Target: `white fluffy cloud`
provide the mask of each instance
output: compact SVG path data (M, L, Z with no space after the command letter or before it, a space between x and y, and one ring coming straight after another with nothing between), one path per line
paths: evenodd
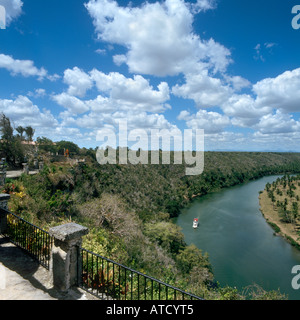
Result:
M201 40L199 36L194 33L192 27L194 14L202 10L206 10L212 8L212 1L208 1L202 0L192 5L181 0L167 0L163 2L145 3L139 7L120 7L116 1L102 0L90 0L86 5L87 10L93 19L94 25L99 38L107 42L121 45L127 48L127 53L124 55L117 55L113 60L118 64L125 62L128 66L130 71L134 73L154 75L158 76L175 75L194 71L196 63L200 67L204 65L211 68L215 71L224 71L230 62L230 51L223 46L217 43L212 39L207 41Z
M193 99L200 109L195 115L183 110L176 119L186 121L186 127L204 129L212 143L223 134L228 138L230 134L224 130L233 125L238 127L251 128L256 132L255 139L259 139L263 136L283 134L293 134L300 130L299 122L286 112L296 110L297 102L292 94L288 85L289 81L293 91L297 96L299 88L292 85L299 79L299 69L286 72L273 79L265 79L252 86L253 94L239 94L235 92L244 87L249 87L250 83L245 79L239 76L233 77L226 76L221 80L208 75L208 71L203 70L197 74L185 74L185 84L173 86L171 93L186 99ZM52 99L68 110L61 113L64 125L71 125L94 130L101 127L110 126L116 128L119 120L127 120L129 129L140 128L151 128L168 129L176 127L169 122L162 114L168 106L166 102L170 99L170 90L167 82L161 82L155 89L150 85L150 81L139 75L128 78L117 72L113 72L106 74L96 69L87 73L75 67L64 72L64 82L69 85L67 91L58 95L54 95ZM98 95L93 99L85 100L81 99L87 91L95 86L98 90ZM205 111L202 107L212 107L219 105L223 113ZM233 135L240 143L245 142L241 136ZM229 146L231 142L226 140ZM274 100L275 92L277 95Z
M275 134L281 133L285 134L286 133L299 132L300 128L300 122L293 119L291 115L282 113L281 111L277 110L275 114L269 114L262 117L256 127L259 131L260 133L265 134L270 134L277 133Z
M165 109L164 103L170 98L169 93L169 85L165 82L161 82L158 86L158 90L154 90L148 80L139 75L136 75L132 78L127 78L123 75L119 73L113 73L105 74L102 72L95 69L91 71L91 77L95 82L97 87L100 92L108 93L111 100L122 109L129 110L135 109L140 111L157 112L163 112Z
M55 127L58 123L54 117L49 110L45 110L41 111L38 107L32 103L32 101L25 96L20 95L14 100L8 99L4 99L0 100L0 111L10 118L13 123L17 126L18 125L28 126L29 125L35 128L51 128Z
M285 72L274 78L267 78L258 82L252 87L253 95L247 94L237 94L233 93L228 99L223 101L220 106L225 114L233 118L232 124L243 127L251 127L256 128L257 123L260 123L259 128L266 127L267 123L275 125L276 128L282 130L288 130L284 129L287 123L293 128L295 129L295 124L287 120L291 118L291 116L283 113L294 112L300 112L300 107L299 103L300 99L300 68L294 70ZM282 126L274 123L282 121ZM265 132L269 130L263 130L260 132Z
M156 90L151 86L149 81L140 75L136 75L132 78L127 78L122 74L115 72L106 74L94 68L89 74L76 67L72 69L67 69L64 73L64 82L69 85L67 92L51 96L53 100L65 108L71 113L76 114L84 113L90 110L97 112L114 112L118 111L135 112L140 112L161 113L170 107L165 103L170 99L169 91L169 87L166 82L162 82L158 85ZM96 98L88 100L81 100L85 95L87 90L93 88L95 85L99 93Z
M261 117L267 114L273 110L269 107L262 107L258 106L255 100L251 95L245 94L237 95L239 94L234 94L227 100L222 104L222 108L225 114L233 118L233 124L242 127L250 127L254 125L258 122Z
M3 54L0 54L0 68L3 68L7 70L13 75L14 75L20 74L25 77L34 76L39 77L37 78L42 79L47 76L47 71L43 68L38 69L34 64L34 62L30 60L23 60L15 59L11 56Z
M240 76L226 76L225 74L225 78L227 82L231 85L235 92L236 90L237 92L244 88L251 87L251 83L246 79Z
M116 128L119 120L127 120L128 129L178 129L164 114L171 104L173 96L195 101L195 111L178 111L178 120L184 121L187 128L204 129L208 143L220 149L228 147L234 150L236 146L244 146L252 141L263 147L263 142L273 143L277 137L293 137L298 142L300 138L300 122L290 114L300 111L300 68L282 73L276 77L264 79L253 85L243 77L230 75L227 68L231 62L231 51L213 39L205 39L194 31L193 26L195 15L215 7L216 0L165 0L144 2L138 6L131 4L122 6L120 1L110 0L88 0L85 6L93 20L97 37L108 45L105 49L97 49L97 53L102 55L115 54L111 57L116 66L127 65L131 76L115 72L105 73L96 69L87 72L75 66L64 71L62 81L67 87L62 93L46 94L45 88L33 89L26 95L11 99L0 99L0 110L4 111L15 123L21 125L30 124L41 132L54 128L52 137L61 137L68 140L74 137L81 139L95 139L97 129L105 127ZM0 68L4 68L12 75L42 79L56 80L59 75L50 76L43 67L39 68L33 60L20 60L8 55L0 54ZM48 110L42 110L29 99L49 98L63 108L59 116L60 124ZM10 23L22 13L22 0L0 0L7 10L7 22ZM263 59L262 54L276 46L272 43L256 46L257 57ZM159 82L151 76L175 76ZM238 127L239 133L227 131L232 126ZM204 109L215 107L212 112ZM112 45L118 45L113 50ZM118 50L121 45L122 51Z
M204 108L209 107L218 106L228 99L231 93L231 89L227 86L223 85L220 79L211 77L209 76L207 71L204 70L203 72L196 74L188 74L186 77L186 83L182 85L175 85L172 89L172 93L178 96L182 97L186 99L190 99L194 100L197 106Z
M216 112L209 112L205 110L199 110L195 115L191 115L189 112L184 110L178 115L178 120L185 120L188 128L195 129L204 129L206 134L217 133L221 132L227 127L231 125L230 118L226 116Z
M11 23L13 19L17 18L22 12L22 10L23 2L20 0L0 0L0 5L4 6L4 7L6 11L6 24L7 26Z
M186 111L181 112L178 119L186 121L186 126L196 128L204 128L206 133L210 135L210 142L214 134L220 138L220 134L224 133L227 126L232 125L236 127L252 129L254 135L248 139L249 143L252 139L263 146L263 141L271 141L271 135L276 140L279 136L292 137L296 137L295 134L300 132L300 123L291 113L300 112L300 68L293 70L284 72L276 77L263 79L252 86L252 94L238 94L237 92L240 88L249 86L250 82L240 77L224 77L224 81L209 76L205 73L194 74L186 76L186 83L180 86L176 84L172 89L172 93L184 98L193 99L199 108L205 108L215 106L219 106L222 110L224 114L216 112L209 112L200 109L196 114L192 115Z
M161 2L145 3L138 7L127 6L123 7L113 0L91 0L85 5L93 20L95 29L99 39L112 44L117 44L127 48L125 53L115 55L113 59L116 65L127 64L130 72L134 73L161 76L182 74L186 82L174 84L170 92L176 96L194 101L199 111L193 115L183 110L177 118L186 121L187 127L201 127L211 134L218 134L229 125L257 130L260 134L267 134L283 132L294 132L300 129L298 124L288 112L300 112L300 69L285 72L277 77L262 80L253 85L248 80L238 76L230 76L226 74L228 66L231 62L229 50L212 39L204 40L199 35L194 33L193 26L194 15L200 12L214 8L214 1L200 0L191 3L183 0L166 0ZM158 87L158 91L153 90L144 78L122 79L120 74L98 75L93 75L99 90L108 91L110 99L124 108L136 104L142 106L140 110L150 110L143 97L148 97L149 105L158 106L152 110L159 112L167 99L167 84L163 85L164 90ZM220 107L224 113L204 111L210 107ZM264 48L269 51L275 44L265 43ZM101 97L101 101L108 107L106 98ZM239 91L245 88L249 88L247 94ZM255 50L261 50L260 46Z
M6 116L10 118L13 127L22 126L32 126L35 130L35 138L39 136L45 136L55 141L63 140L78 141L84 139L84 135L77 126L76 121L67 123L63 121L60 123L49 110L45 109L42 110L36 105L26 96L19 95L16 99L0 99L0 112L3 112Z
M300 112L300 68L291 71L287 71L283 73L275 78L267 78L257 83L253 86L253 90L257 97L256 102L259 106L280 109L290 112Z
M75 121L78 126L82 128L94 130L100 129L106 127L113 128L117 130L120 120L124 120L128 122L127 123L128 130L139 129L143 129L148 130L156 128L157 129L173 129L177 127L173 125L161 114L149 114L145 112L125 112L121 111L109 112L96 112L92 111L92 112L85 114L81 117L77 118Z
M79 114L87 112L89 109L89 108L84 101L81 100L74 96L70 95L67 93L60 93L62 94L54 95L52 97L54 101L55 101L60 105L67 109L70 113L75 114Z
M161 113L171 107L166 103L170 98L170 92L168 84L164 82L159 83L156 89L150 85L150 81L139 75L128 78L117 72L106 74L96 69L94 69L88 73L76 67L72 69L67 69L64 73L64 83L68 84L67 91L60 94L53 94L52 99L66 109L59 114L62 120L61 126L69 126L95 130L108 126L117 128L119 120L127 120L128 125L128 129L134 129L141 128L145 129L156 128L161 129L176 128ZM89 99L84 99L87 89L98 89L98 94L95 98Z
M77 67L72 68L74 69L69 69L65 70L64 75L64 82L69 85L68 92L71 96L72 95L80 97L83 97L88 89L92 88L93 84L92 80L91 79L88 74L81 70Z

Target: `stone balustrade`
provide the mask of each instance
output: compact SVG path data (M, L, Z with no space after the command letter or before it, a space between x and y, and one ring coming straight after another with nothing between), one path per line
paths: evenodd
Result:
M49 233L53 240L53 244L51 248L49 275L49 281L53 284L53 288L65 293L66 292L73 287L78 285L79 274L81 274L81 262L79 258L79 254L82 241L82 237L88 233L88 228L82 226L75 223L68 223L62 225L50 228ZM1 210L1 208L8 210L8 202L11 196L7 194L0 194L0 234L5 234L7 229L7 215L8 211Z

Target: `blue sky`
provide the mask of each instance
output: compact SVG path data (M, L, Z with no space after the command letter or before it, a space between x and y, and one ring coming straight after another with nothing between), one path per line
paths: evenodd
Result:
M185 129L205 129L205 150L267 151L300 151L300 30L292 29L292 8L300 2L277 0L195 0L191 1L175 0L158 1L60 0L0 0L0 5L6 8L6 29L0 29L0 110L10 117L15 127L30 125L36 129L35 137L45 136L55 141L70 140L82 147L95 147L100 144L96 140L97 130L105 128L118 130L119 120L126 120L130 129L165 129L181 132Z

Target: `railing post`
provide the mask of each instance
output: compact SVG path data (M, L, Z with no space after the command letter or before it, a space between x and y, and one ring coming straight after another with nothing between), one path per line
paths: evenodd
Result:
M5 234L5 233L7 229L7 212L5 211L0 210L0 234ZM2 208L6 210L8 210L8 202L10 198L10 195L8 194L0 194L0 208Z
M5 163L5 158L2 158L0 162L0 186L4 186L6 181L6 169L7 167Z
M49 233L54 239L54 243L52 247L50 266L50 270L52 278L53 287L63 292L67 292L71 287L78 284L78 271L81 267L79 264L81 259L78 259L79 248L81 247L82 240L82 236L88 234L88 229L80 225L73 223L69 223L49 229Z

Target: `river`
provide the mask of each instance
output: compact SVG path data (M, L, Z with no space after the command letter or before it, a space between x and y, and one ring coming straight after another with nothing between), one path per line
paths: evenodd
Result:
M276 180L278 176L269 176L257 180L207 195L193 201L189 207L183 209L179 217L175 218L174 222L181 227L187 244L194 244L204 252L208 253L213 269L215 280L219 282L221 286L227 286L236 287L240 290L252 284L258 284L267 291L280 289L280 292L288 295L289 299L300 300L300 291L292 288L291 281L294 276L291 272L293 265L300 265L300 251L293 247L281 237L274 235L274 231L266 222L259 209L259 191L264 189L266 183ZM192 229L193 218L199 218L199 229Z

